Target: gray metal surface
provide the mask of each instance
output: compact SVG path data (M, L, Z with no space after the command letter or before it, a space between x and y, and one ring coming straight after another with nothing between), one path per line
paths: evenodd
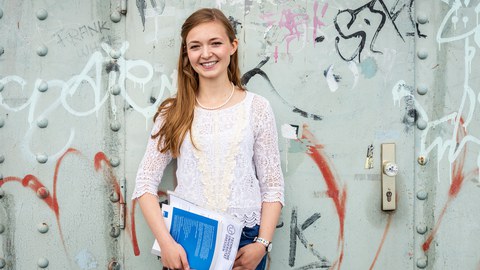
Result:
M180 26L189 14L201 7L219 7L229 16L237 31L243 79L248 89L267 98L275 111L286 187L286 201L274 240L274 248L269 258L269 269L479 269L479 197L479 119L476 107L480 101L476 50L480 47L480 1L456 0L369 0L297 1L271 0L254 1L194 0L26 1L0 1L0 269L161 269L160 262L150 253L153 237L137 205L130 201L137 168L144 151L156 108L161 101L175 93ZM396 211L381 212L381 143L395 143L398 172L396 179ZM159 194L175 185L174 164L168 167ZM372 146L372 166L368 166L367 151ZM298 134L292 134L292 125L298 126Z

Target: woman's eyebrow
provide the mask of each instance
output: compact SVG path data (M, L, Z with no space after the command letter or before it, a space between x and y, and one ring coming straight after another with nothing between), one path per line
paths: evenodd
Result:
M193 43L195 44L200 43L202 42L195 40L193 40L187 43L187 45L189 45ZM208 40L209 42L217 40L223 40L219 37L215 37L213 38L212 38Z

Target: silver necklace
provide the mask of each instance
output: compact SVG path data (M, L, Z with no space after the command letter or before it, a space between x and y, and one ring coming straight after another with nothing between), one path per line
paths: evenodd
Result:
M235 90L235 86L232 82L232 91L230 95L226 101L220 105L215 107L209 107L202 105L199 101L197 97L195 97L197 104L202 108L208 110L215 110L219 109L223 107L230 101L233 96Z

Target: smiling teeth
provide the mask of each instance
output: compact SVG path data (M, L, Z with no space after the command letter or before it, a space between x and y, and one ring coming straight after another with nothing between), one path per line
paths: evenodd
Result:
M216 62L209 62L207 63L203 63L202 65L206 67L210 67L214 65Z

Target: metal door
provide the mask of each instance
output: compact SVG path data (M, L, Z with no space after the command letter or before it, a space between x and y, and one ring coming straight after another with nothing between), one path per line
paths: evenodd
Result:
M275 112L286 187L286 201L274 240L274 250L269 256L269 269L480 269L478 210L479 124L476 106L480 99L477 87L478 69L476 51L480 44L478 21L480 2L476 0L334 0L287 1L283 0L242 1L207 0L67 1L4 1L0 2L0 179L0 269L160 269L160 263L150 252L153 238L137 206L130 199L138 164L143 154L152 123L151 119L159 103L175 93L180 26L189 14L201 7L219 7L229 16L239 38L242 78L249 90L268 98ZM395 145L395 161L399 168L395 179L396 211L381 211L383 163L381 147L388 143ZM175 185L172 163L159 190L160 195Z

